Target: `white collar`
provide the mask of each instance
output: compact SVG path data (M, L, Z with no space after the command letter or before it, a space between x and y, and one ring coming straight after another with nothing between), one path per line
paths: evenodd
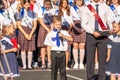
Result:
M13 46L13 44L9 38L5 37L4 37L0 40L3 41L4 40Z

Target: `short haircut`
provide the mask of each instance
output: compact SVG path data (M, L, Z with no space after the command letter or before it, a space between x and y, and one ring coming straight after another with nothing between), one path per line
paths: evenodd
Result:
M54 15L53 18L53 23L57 22L55 21L60 21L61 23L62 20L60 16L56 15Z
M30 3L30 0L23 0L23 4L28 3Z
M46 2L51 4L51 1L49 0L44 0L44 5Z
M119 25L120 25L120 21L113 21L112 24L117 23Z

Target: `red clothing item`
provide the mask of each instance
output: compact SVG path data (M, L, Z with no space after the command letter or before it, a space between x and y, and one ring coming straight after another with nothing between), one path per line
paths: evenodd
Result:
M32 10L32 12L34 8L34 4L31 4L30 6L30 10Z
M11 38L11 42L13 43L14 48L18 48L17 40L15 38Z

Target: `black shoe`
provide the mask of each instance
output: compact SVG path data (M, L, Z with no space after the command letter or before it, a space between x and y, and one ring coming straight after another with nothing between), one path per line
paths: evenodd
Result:
M42 66L42 69L46 69L46 67L44 63Z
M27 70L27 68L22 68L22 70Z
M27 68L28 70L32 70L32 68Z

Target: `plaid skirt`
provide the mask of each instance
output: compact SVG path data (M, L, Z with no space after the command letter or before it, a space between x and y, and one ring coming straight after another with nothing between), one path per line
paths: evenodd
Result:
M79 32L81 33L77 33L73 30L75 29L72 29L71 35L73 39L73 42L82 43L84 43L86 40L86 32L81 32L83 33ZM81 21L76 20L75 19L74 24L76 24Z
M18 44L20 44L20 49L23 50L28 50L32 51L36 49L35 44L35 35L34 33L31 40L27 40L21 31L19 31L18 38ZM24 31L28 34L30 34L31 30L30 28L26 27L23 26Z
M39 28L37 43L37 47L45 47L44 42L45 39L48 32L42 27ZM50 25L47 25L49 29L50 29Z

